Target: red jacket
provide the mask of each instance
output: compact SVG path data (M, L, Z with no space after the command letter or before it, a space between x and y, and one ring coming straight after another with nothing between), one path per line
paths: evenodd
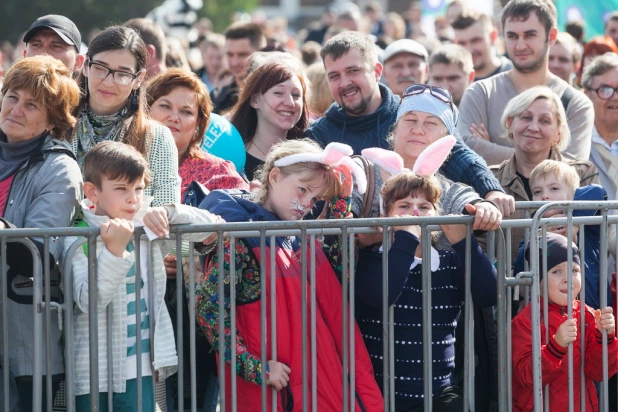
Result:
M548 309L550 343L546 344L543 314L543 302L541 298L541 355L543 388L549 383L550 411L561 412L568 410L568 349L560 346L554 337L559 326L568 319L566 308L550 303ZM529 411L534 410L532 360L531 315L531 303L512 320L512 347L513 369L512 385L513 397L513 411ZM602 336L596 328L594 313L590 307L585 306L585 363L586 411L598 411L598 402L596 390L593 381L602 381ZM574 411L580 411L580 396L581 374L580 333L573 344L573 369ZM618 369L618 342L613 335L608 335L608 351L609 357L608 370L611 377ZM577 323L579 332L580 318L580 302L576 300L573 304L573 317Z

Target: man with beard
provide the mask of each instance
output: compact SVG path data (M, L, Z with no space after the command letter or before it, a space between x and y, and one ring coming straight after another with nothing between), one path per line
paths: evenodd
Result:
M388 87L379 83L383 68L378 61L375 45L368 36L357 32L344 32L330 39L321 51L331 94L335 101L327 111L324 117L317 120L306 130L306 135L324 147L333 141L350 145L358 156L364 148L378 147L389 148L387 138L396 120L400 97L392 93ZM449 179L472 186L480 196L497 204L503 214L510 214L514 209L513 198L505 195L499 183L493 176L483 160L458 139L451 152L452 154L441 168L441 173ZM451 110L457 111L452 105Z
M567 114L569 128L571 132L571 142L564 152L574 158L587 160L590 154L591 136L594 119L593 105L586 96L550 72L548 64L549 47L555 43L557 32L557 12L552 2L548 0L512 0L504 7L501 19L508 53L513 63L513 69L472 84L465 93L462 100L458 129L467 144L485 159L488 164L496 165L510 158L514 154L513 142L506 137L501 121L502 114L508 102L514 97L525 90L538 85L546 85L560 97Z
M412 84L425 84L428 78L428 70L427 65L428 53L424 46L414 40L408 39L401 39L390 44L384 51L383 58L384 64L383 75L386 83L393 93L401 97L405 89Z

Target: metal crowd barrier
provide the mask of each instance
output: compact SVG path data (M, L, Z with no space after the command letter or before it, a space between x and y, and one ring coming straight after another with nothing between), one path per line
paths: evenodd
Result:
M231 246L230 273L235 271L234 244L244 238L260 238L260 273L275 273L275 237L280 236L300 236L302 277L302 335L311 337L302 341L302 411L318 411L317 384L319 378L315 373L318 354L316 350L316 241L326 235L340 235L342 243L342 274L342 286L343 320L342 324L343 350L341 357L343 371L341 411L355 410L355 282L354 235L360 233L375 233L378 226L382 229L384 249L382 267L383 302L382 311L384 375L382 381L385 411L395 410L394 308L387 306L388 282L388 251L391 245L392 227L413 224L420 225L422 230L422 257L425 262L431 261L430 232L441 230L439 224L463 224L467 226L466 253L469 257L472 217L446 216L426 218L401 218L231 223L198 226L188 225L172 227L171 234L178 251L182 250L183 233L218 232L218 255L223 255L223 239L229 237ZM88 243L89 291L90 384L92 411L98 411L98 362L97 289L96 244L98 228L8 229L0 231L0 265L2 276L2 365L8 365L9 337L5 331L9 314L7 309L6 244L17 241L29 248L33 257L34 330L33 409L39 412L44 401L49 412L53 407L51 374L43 374L42 353L46 351L46 371L51 369L50 329L42 325L51 325L52 310L61 311L66 343L64 348L66 411L75 411L73 348L69 343L73 334L73 317L71 255L82 252L82 244ZM503 221L501 230L487 234L487 252L498 268L498 302L496 312L498 347L498 410L511 412L512 408L511 307L512 287L529 286L533 326L533 360L535 412L549 409L548 396L543 399L540 352L539 261L534 253L529 270L511 276L511 246L520 240L511 238L513 228L526 228L532 233L546 233L548 225L567 224L569 236L574 225L580 226L582 254L585 225L602 225L601 287L607 286L607 224L618 224L618 216L609 215L609 210L618 209L618 202L570 202L558 203L524 202L517 205L519 209L538 210L532 218ZM183 324L181 307L177 309L178 393L178 410L196 411L196 351L211 348L196 348L195 289L189 286L190 368L190 388L185 388L183 382ZM49 249L50 238L79 236L84 238L73 244L68 252L63 274L65 302L59 307L50 303L50 269L47 258L42 265L38 250L28 238L43 238L45 254ZM466 328L463 360L464 380L464 410L475 411L474 326L470 289L471 267L467 258L465 268L465 301L463 317ZM265 297L268 281L271 289L271 302L261 299L261 362L265 365L269 345L273 360L277 360L275 276L261 276L261 294ZM424 410L432 410L432 363L431 294L423 292ZM231 344L231 387L226 386L224 361L218 364L221 411L237 411L236 397L232 396L231 406L226 404L226 392L236 393L236 347ZM259 402L262 411L277 410L276 390L268 387L263 378ZM140 321L137 325L137 410L142 411ZM603 333L604 377L600 411L608 411L607 354L607 334ZM224 359L225 344L224 319L224 299L219 299L219 358ZM108 382L112 382L111 343L111 312L108 306L107 311ZM176 281L177 304L182 306L182 295L185 291L183 268L179 263ZM231 286L229 296L231 303L231 337L236 335L236 303L235 288ZM151 242L148 246L148 274L149 296L154 296L154 279ZM140 276L140 240L144 230L137 229L135 235L136 278ZM544 212L554 207L568 210L568 217L541 219ZM189 247L189 285L196 285L193 243ZM430 265L422 265L423 291L431 290ZM573 210L598 209L602 215L593 217L572 217ZM4 410L9 410L9 385L4 384ZM568 390L570 411L574 410L572 378ZM183 405L186 390L192 395L190 405ZM3 367L3 382L9 381L9 367ZM225 296L224 282L219 282L219 296ZM140 290L136 287L137 314L139 314ZM583 264L582 266L582 303L585 298ZM219 259L219 273L224 274L224 259ZM272 324L270 336L266 336L268 316ZM569 344L568 362L572 364L573 349ZM537 247L537 237L531 236L531 248ZM46 394L42 394L42 376L46 379ZM151 316L150 332L153 339L154 316ZM270 256L271 267L267 269L267 252ZM605 295L601 292L601 304L606 305ZM107 394L111 411L112 391ZM569 378L575 372L570 365ZM543 310L547 313L547 296ZM270 390L272 403L267 402Z

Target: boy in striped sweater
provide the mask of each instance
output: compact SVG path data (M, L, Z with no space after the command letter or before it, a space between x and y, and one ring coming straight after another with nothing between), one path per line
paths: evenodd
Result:
M177 204L154 208L147 207L150 202L142 193L150 182L150 173L146 160L135 148L122 143L108 141L99 144L86 154L83 165L85 199L82 203L83 220L77 226L100 227L96 248L96 285L89 285L87 248L79 249L71 256L64 257L71 260L73 276L73 298L75 303L73 343L74 347L76 410L90 410L90 348L92 344L89 340L89 292L97 292L99 410L108 410L108 390L112 391L113 410L132 411L137 409L137 383L141 379L142 393L142 411L155 411L153 381L162 380L176 372L178 363L171 321L164 301L166 278L163 260L173 245L168 242L153 242L152 257L148 256L148 240L141 238L137 249L134 227L144 226L150 238L168 236L170 224L202 224L223 222L220 218L207 211ZM185 240L211 242L216 235L195 233L183 235ZM65 241L65 254L78 237L68 237ZM111 322L111 348L108 348L108 318ZM111 353L110 361L112 382L108 382L108 357ZM135 250L140 250L139 268L137 264Z

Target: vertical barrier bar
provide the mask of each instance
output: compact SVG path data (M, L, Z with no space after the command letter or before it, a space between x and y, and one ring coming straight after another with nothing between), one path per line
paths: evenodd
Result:
M348 412L349 410L348 373L348 366L349 362L348 355L348 340L346 322L348 314L348 278L349 274L348 269L348 255L347 232L347 228L343 226L341 236L342 248L341 252L342 260L342 326L342 368L343 402L343 412Z
M143 395L142 374L142 351L141 338L142 334L141 329L141 281L142 277L141 270L141 246L140 235L136 233L134 242L135 264L135 298L136 304L135 308L136 324L136 373L137 377L136 382L137 412L141 412L143 405L142 399Z
M189 242L189 285L192 285L189 288L189 325L190 347L190 379L191 401L191 411L196 412L197 408L197 403L196 366L196 329L196 308L195 287L196 281L195 276L196 272L195 267L195 261L194 250L195 252L194 242ZM179 408L178 411L183 412Z
M148 309L149 317L148 316L149 324L149 341L151 361L154 357L154 342L155 320L156 313L154 313L156 292L154 274L153 247L155 241L148 241L147 246L147 260L148 297L150 301ZM156 373L150 364L148 369L152 371L151 377L153 388L153 404L156 405L156 396L157 386ZM141 324L142 321L141 312L138 317L136 312L136 316Z
M107 375L108 383L113 381L113 367L112 344L112 330L113 318L112 305L108 305L106 309L106 324L107 335L106 339L107 347ZM108 408L108 412L113 412L113 391L107 390Z
M384 409L385 411L389 410L390 401L394 403L390 398L391 393L390 388L390 376L395 372L390 369L389 358L390 358L389 343L392 337L389 334L389 318L388 295L388 258L387 260L389 249L388 240L390 236L390 231L388 230L388 226L382 226L382 242L383 246L382 259L382 325L383 347L383 387Z
M7 279L6 243L6 238L1 236L0 237L0 259L1 277L2 299L2 331L3 363L3 380L4 384L3 391L3 410L8 411L10 410L9 385L8 386L9 378L9 357L8 334L8 306Z
M302 411L308 411L308 375L307 352L308 352L307 341L308 334L307 327L307 238L306 229L302 227L301 232L301 314L302 344L302 357L301 361L302 367Z
M355 377L355 263L354 233L349 233L349 263L350 283L349 287L350 291L349 298L349 331L350 353L350 410L354 412L356 403L355 396L356 392Z
M271 327L271 360L277 361L277 331L276 298L276 237L271 235L270 242L270 305ZM272 412L277 412L277 393L273 386L271 392L271 406Z
M51 412L53 406L52 379L51 367L52 363L51 359L52 355L51 348L51 330L52 326L51 319L51 308L50 304L51 284L49 250L49 237L45 236L43 239L44 243L43 262L43 276L45 296L44 298L45 310L45 342L46 364L45 378L46 386L46 393L45 395L46 409Z
M539 270L539 276L542 275L544 288L543 297L543 315L545 331L545 342L549 342L548 309L549 305L548 292L547 263L547 255L543 253L542 261L543 273ZM544 401L544 406L545 410L549 410L550 404L549 393L550 391L549 384L545 386ZM547 250L547 225L544 224L542 228L542 246L543 250ZM536 300L538 300L538 295L532 297ZM538 373L542 373L542 369L541 371Z
M317 349L316 324L317 320L316 313L316 264L315 247L316 239L315 235L311 235L310 242L310 305L311 341L311 396L312 412L317 412Z
M99 402L98 356L98 318L97 301L98 297L97 288L96 246L96 235L88 237L88 272L89 316L89 329L90 361L90 402L91 412L98 412ZM34 410L39 410L36 405ZM38 401L35 396L34 402ZM35 386L36 384L37 379L35 379ZM35 322L35 328L37 327Z
M222 231L218 231L217 246L218 270L218 275L219 315L219 369L218 373L220 394L220 402L221 410L227 411L226 392L226 373L225 368L226 364L225 351L226 338L225 331L225 290L224 286L225 274L224 263L225 259L224 254L224 239ZM230 284L235 285L235 276L230 273ZM230 345L234 345L235 341L235 337L230 335Z
M502 391L507 393L507 412L512 412L512 339L511 330L512 308L512 289L507 287L505 292L506 300L506 344L507 351L506 372L507 384L506 388L502 388ZM507 227L506 236L506 243L504 252L506 260L505 272L509 274L512 266L511 258L512 238L512 229Z
M530 297L531 289L528 287L524 287L524 308L530 301ZM531 234L530 230L527 226L524 230L524 239L531 239L531 236L534 235L535 237L539 234ZM526 208L524 212L524 219L530 219L531 217L530 209ZM531 263L533 262L528 262L524 261L524 270L527 271L531 270Z
M471 224L466 224L466 241L465 254L466 258L465 265L465 296L464 311L465 321L464 364L464 374L465 378L464 383L464 412L469 408L474 412L474 334L473 301L471 295L471 263L470 259L471 253ZM493 252L495 251L495 232L490 232L489 243ZM492 262L494 254L492 253Z
M607 289L608 285L607 278L607 270L608 244L606 240L608 237L607 209L602 209L602 222L600 230L601 246L600 251L601 255L600 268L600 304L601 308L607 307ZM608 382L608 353L607 330L603 329L602 334L602 353L603 357L602 366L603 371L602 394L600 401L600 411L609 411Z
M424 392L424 411L432 411L432 385L433 381L432 366L432 325L431 321L432 317L431 274L431 234L426 225L421 225L422 234L421 238L422 250L422 287L423 291L422 295L423 305L422 311L423 319L423 336Z
M507 411L507 400L508 396L507 389L507 354L506 323L510 321L506 316L506 307L511 303L506 300L505 272L506 266L504 261L505 253L505 239L500 231L497 235L496 247L497 261L497 291L498 295L497 304L497 323L498 355L498 388L498 405L499 411ZM506 249L506 253L510 253L510 249Z
M570 246L567 250L567 298L567 311L569 320L573 319L573 307L572 303L573 299L573 294L572 287L573 281L572 277L573 269L573 264L572 260L573 256L573 251ZM568 390L569 412L574 412L574 393L573 360L573 345L571 341L568 346ZM572 209L568 209L567 214L567 241L571 242L573 237L572 224ZM548 271L548 267L544 266L544 271Z
M538 253L530 253L530 265L533 275L531 289L533 299L531 299L532 356L533 386L534 412L542 412L542 392L541 361L540 345L541 347L540 330L540 308L538 296L539 296L539 270ZM530 249L535 251L538 250L538 236L535 234L530 237Z
M183 310L182 306L184 289L183 280L182 247L182 238L180 234L176 234L176 266L177 270L176 275L176 300L177 304L176 311L176 322L177 326L176 331L176 344L178 356L178 369L177 374L178 388L177 392L178 400L178 411L184 412L184 339ZM194 288L194 283L188 283L191 285L190 289ZM193 358L190 363L193 363Z
M265 231L261 229L260 234L260 282L261 292L260 307L261 313L260 317L261 321L261 360L262 368L265 372L268 359L267 358L267 344L268 340L267 331L267 289L266 262L266 248ZM267 412L267 388L265 374L261 382L261 412Z
M235 282L230 280L230 310L231 326L230 333L233 340L230 347L231 353L231 366L230 364L231 374L231 408L232 412L237 412L237 391L236 356L237 356L235 340L236 334L236 301ZM230 273L231 279L235 279L235 237L230 236L229 240L230 244Z
M581 361L580 370L580 411L586 411L586 391L585 387L586 383L585 376L585 336L586 331L585 318L586 310L580 310L579 328L580 326L580 357ZM581 307L585 308L585 295L586 291L585 284L586 272L585 257L585 226L583 223L579 228L579 245L581 268L581 284L580 295Z
M395 389L395 344L394 321L394 305L391 305L388 309L388 321L387 323L388 327L389 345L388 349L389 365L390 374L389 375L389 381L391 409L392 410L396 409L395 402L396 404ZM393 241L393 230L392 227L387 237L386 242L389 251ZM387 268L389 260L387 253L384 257L387 263Z
M64 345L65 367L65 395L67 412L75 412L75 396L74 392L75 382L75 378L74 358L72 341L74 336L73 321L73 282L72 259L74 257L76 250L81 250L83 246L87 241L86 237L75 241L68 250L65 256L63 264L63 279L65 295L64 316L64 326L65 340L70 343ZM3 283L3 291L5 285ZM8 408L3 409L8 411Z

